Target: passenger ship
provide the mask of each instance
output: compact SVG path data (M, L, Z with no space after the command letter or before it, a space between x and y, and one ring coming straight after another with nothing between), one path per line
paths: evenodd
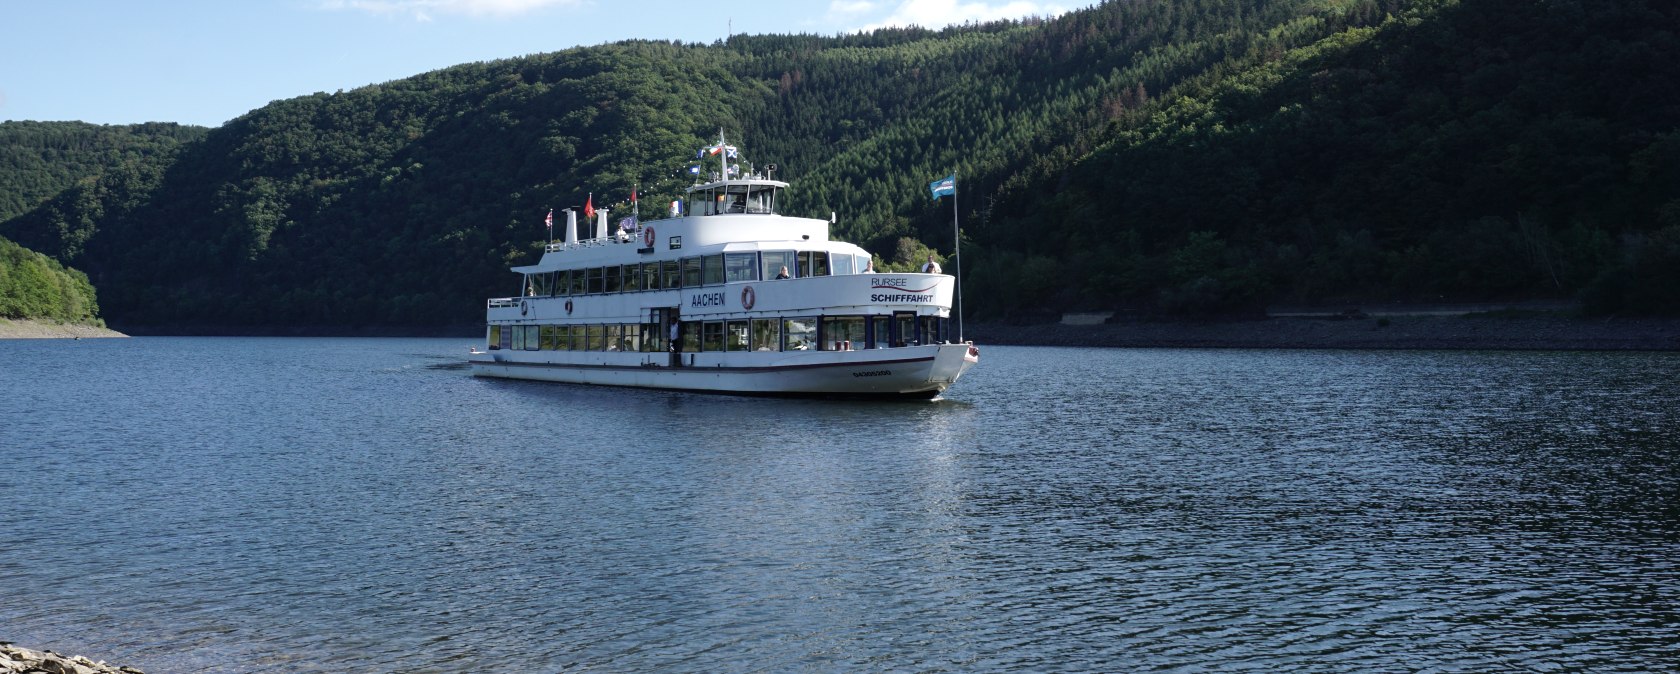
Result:
M564 241L548 243L538 264L511 268L522 277L520 296L488 299L487 349L469 359L474 376L762 395L801 395L851 397L936 397L978 362L978 348L954 338L950 318L955 279L944 274L874 272L870 254L857 245L829 239L829 221L778 214L786 183L749 171L737 179L736 150L721 139L707 151L719 156L720 172L686 190L686 199L672 203L670 218L633 224L633 229L609 237L607 211L597 211L590 238L579 237L576 212L568 209Z

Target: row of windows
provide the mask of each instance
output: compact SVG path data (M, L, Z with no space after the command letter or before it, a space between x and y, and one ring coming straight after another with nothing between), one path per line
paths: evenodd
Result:
M918 317L912 314L890 316L837 316L680 322L675 340L681 352L836 350L898 347L924 343L936 343L948 337L946 320L938 317ZM669 328L661 332L659 323L634 324L534 325L489 325L488 343L492 349L528 350L658 352L668 350Z
M563 296L688 288L730 283L777 279L784 271L791 278L862 273L869 268L870 256L820 251L766 251L762 252L727 253L662 261L588 268L526 275L526 296Z

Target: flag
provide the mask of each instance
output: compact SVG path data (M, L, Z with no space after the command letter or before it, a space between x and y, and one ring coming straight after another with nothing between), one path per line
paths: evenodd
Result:
M952 175L930 182L929 187L932 198L936 200L943 196L949 195L954 196L956 191L955 183L956 179L954 172Z
M637 187L633 187L632 192L630 196L630 200L634 205L637 201Z
M726 157L732 159L737 158L737 148L732 146L725 148L726 152Z
M689 166L688 172L694 175L699 175L701 171L701 167L697 165Z
M549 230L552 230L553 222L553 210L551 209L548 213L545 219L545 223Z
M592 193L586 202L584 209L585 218L593 219L595 214L595 210L592 205Z

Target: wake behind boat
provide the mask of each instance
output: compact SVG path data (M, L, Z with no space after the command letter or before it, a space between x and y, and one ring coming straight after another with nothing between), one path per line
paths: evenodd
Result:
M469 359L474 376L746 394L933 398L948 388L979 359L972 342L954 342L950 324L955 278L942 273L878 273L872 269L870 254L855 244L830 240L827 221L784 216L777 211L787 183L744 171L733 161L738 151L721 140L707 151L719 157L719 172L688 188L667 219L636 223L610 237L607 211L585 206L585 221L595 222L590 237L580 240L575 211L568 210L564 241L550 243L538 264L511 268L522 277L521 295L488 300L486 349Z

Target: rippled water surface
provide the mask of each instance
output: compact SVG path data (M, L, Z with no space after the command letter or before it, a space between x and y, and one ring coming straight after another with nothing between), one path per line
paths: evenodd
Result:
M981 362L941 401L910 403L787 401L472 379L461 365L470 340L142 338L0 343L0 639L166 672L453 671L1390 671L1676 671L1680 658L1680 356L1675 354L1126 350L985 347Z

